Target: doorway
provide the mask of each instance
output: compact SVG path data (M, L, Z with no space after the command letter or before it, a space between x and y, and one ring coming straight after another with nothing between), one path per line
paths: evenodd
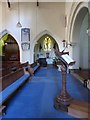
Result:
M20 61L20 53L18 44L14 38L9 34L8 35L8 36L6 40L4 42L4 46L3 44L2 51L3 61Z

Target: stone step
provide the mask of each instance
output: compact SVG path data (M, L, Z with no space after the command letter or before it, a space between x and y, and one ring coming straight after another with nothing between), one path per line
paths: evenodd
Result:
M83 101L77 100L73 100L68 108L68 114L73 116L77 118L88 118L89 114L89 112L90 104Z

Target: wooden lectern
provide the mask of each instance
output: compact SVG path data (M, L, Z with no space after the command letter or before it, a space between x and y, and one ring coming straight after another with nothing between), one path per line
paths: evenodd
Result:
M55 50L55 55L59 58L61 65L62 80L62 88L59 94L59 96L58 94L56 98L55 99L55 104L54 105L56 109L61 110L67 112L68 112L68 106L70 105L72 98L67 91L66 84L66 80L68 67L74 65L75 63L75 62L68 54L63 52L59 52L58 50Z

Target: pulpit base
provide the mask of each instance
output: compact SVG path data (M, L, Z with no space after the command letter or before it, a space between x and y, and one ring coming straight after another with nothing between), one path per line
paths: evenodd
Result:
M63 105L62 103L58 103L56 99L54 105L54 106L56 110L67 112L68 112L68 106Z
M72 100L71 96L67 95L67 97L64 97L60 95L61 96L57 96L55 100L54 105L55 109L60 110L66 112L68 112L68 107L70 104Z

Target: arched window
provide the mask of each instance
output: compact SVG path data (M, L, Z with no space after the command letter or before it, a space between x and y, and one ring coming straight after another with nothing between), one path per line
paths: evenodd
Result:
M49 39L51 38L47 36L44 40L44 51L51 51L52 43L51 39Z

